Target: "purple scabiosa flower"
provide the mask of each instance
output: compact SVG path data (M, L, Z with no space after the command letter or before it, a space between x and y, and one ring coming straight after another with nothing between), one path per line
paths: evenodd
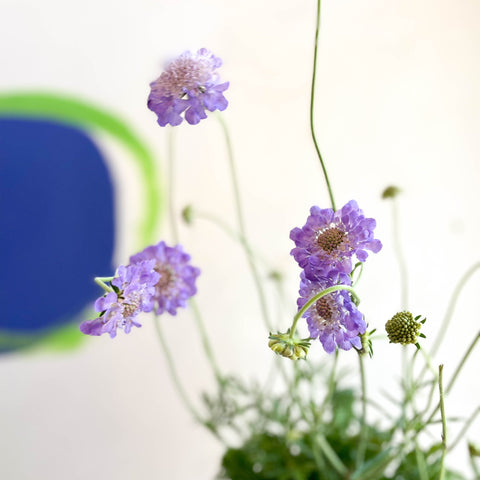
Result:
M290 238L295 242L296 248L292 249L291 253L299 264L305 271L307 279L314 280L318 276L327 276L328 272L332 270L348 274L352 272L352 257L354 253L359 260L364 262L368 255L367 250L377 253L382 247L381 241L373 238L373 232L377 222L372 218L366 218L356 202L352 200L339 210L335 212L330 208L324 209L314 206L310 209L310 214L305 225L301 228L294 228L290 233Z
M212 54L209 50L202 48L194 54L188 51L182 54L170 63L159 77L150 84L151 90L148 100L148 108L157 114L159 126L164 126L168 124L175 126L180 124L183 120L181 115L184 111L185 120L190 124L196 124L207 117L205 110L213 111L217 110L224 111L229 104L222 93L228 88L229 82L221 83L216 71L222 64L222 60Z
M155 286L155 291L153 297L155 304L155 313L160 314L166 311L172 315L176 315L176 309L180 307L185 307L187 300L197 292L195 284L196 279L200 273L200 270L190 264L190 256L183 251L183 247L180 244L173 247L168 246L162 241L156 245L147 247L141 252L131 257L130 260L132 264L148 260L155 260L154 270L159 274L159 278Z
M306 319L311 338L318 338L327 353L333 353L337 347L347 351L353 347L360 349L362 345L359 335L364 333L366 329L366 323L347 291L339 290L326 295L317 300L303 315ZM297 300L299 311L313 296L330 287L338 284L351 285L348 275L331 272L328 277L324 277L314 282L305 277L305 272L301 272L300 296Z
M131 265L118 267L116 276L111 280L112 291L97 299L95 303L95 310L100 313L99 317L82 323L79 328L84 334L98 336L104 333L108 333L112 339L116 336L118 327L128 334L133 326L141 327L135 317L141 312L150 312L153 308L152 298L160 275L154 270L155 262L151 260Z

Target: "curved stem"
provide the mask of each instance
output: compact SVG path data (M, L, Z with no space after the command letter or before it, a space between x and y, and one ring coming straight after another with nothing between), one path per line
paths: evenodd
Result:
M432 358L437 351L443 339L452 316L459 296L463 288L475 271L480 268L480 261L471 267L463 276L460 280L453 293L448 306L446 314L442 323L439 329L431 350L431 354Z
M211 214L200 211L194 210L194 219L198 219L203 220L210 222L226 233L230 238L238 243L243 246L244 241L242 236L225 222L219 218ZM252 251L255 258L256 258L267 267L271 268L267 259L261 257L260 253Z
M456 438L450 445L448 448L449 452L453 450L454 449L470 427L477 416L480 412L480 406L476 408L472 414L467 420L459 433Z
M334 210L336 210L334 199L327 172L317 141L314 126L314 118L313 120L314 112L315 89L316 77L317 59L318 43L320 24L321 0L317 0L316 32L315 33L314 51L313 68L311 88L310 107L310 129L313 142L322 168L328 191L332 208Z
M336 291L345 290L350 292L358 304L360 301L359 297L356 294L353 287L345 285L334 285L318 293L308 300L305 304L297 313L294 317L292 325L290 329L290 338L293 338L296 329L296 325L298 321L307 310L317 301L324 296Z
M448 394L451 390L454 384L454 383L463 367L467 360L469 356L475 347L477 342L480 338L480 330L476 335L469 347L462 358L454 373L454 374L446 388L446 393Z
M272 327L269 316L264 292L261 280L254 259L254 255L250 246L247 240L245 229L243 213L241 204L239 187L231 142L227 126L221 115L217 115L224 134L227 147L230 171L231 176L235 202L235 208L237 217L238 227L240 235L240 240L246 255L248 263L256 288L258 295L263 318L266 325L269 331L272 331Z

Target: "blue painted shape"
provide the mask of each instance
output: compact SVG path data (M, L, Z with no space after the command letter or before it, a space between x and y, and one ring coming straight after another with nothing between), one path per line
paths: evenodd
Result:
M112 183L102 155L92 141L79 129L50 121L0 118L0 329L17 333L38 332L59 326L68 322L101 293L93 280L94 276L111 275L114 240L114 207Z

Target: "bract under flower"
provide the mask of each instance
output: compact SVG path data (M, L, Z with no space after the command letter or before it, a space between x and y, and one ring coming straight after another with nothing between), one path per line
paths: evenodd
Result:
M128 334L133 326L140 327L140 323L135 318L141 312L150 312L153 307L152 297L155 291L155 286L161 276L154 269L155 261L144 261L134 265L120 266L115 277L111 282L114 290L97 299L95 303L95 310L100 313L99 317L82 323L79 328L84 334L98 336L104 333L108 333L112 339L116 336L118 327Z
M337 347L344 350L349 350L353 347L360 349L362 345L359 335L364 333L366 329L366 322L346 291L339 290L325 295L315 302L303 315L306 319L311 338L318 338L327 353L333 353ZM328 277L319 278L314 282L305 277L305 272L302 272L299 294L297 304L300 310L313 296L334 285L340 284L351 285L348 275L331 272Z
M356 202L352 200L335 213L331 208L324 209L314 206L310 209L310 214L305 225L301 228L294 228L290 234L290 238L294 241L296 246L291 252L295 259L305 271L306 277L312 280L320 276L328 276L329 271L335 271L348 274L352 272L352 256L356 255L359 261L365 261L368 256L366 249L376 253L381 249L382 245L380 241L372 237L377 222L372 218L366 218Z
M159 126L164 126L168 124L175 126L183 122L182 113L187 123L196 124L207 117L205 110L213 111L217 110L224 111L229 104L222 93L229 87L229 82L221 82L216 70L222 65L221 59L213 55L209 50L202 48L193 55L190 51L185 52L170 63L160 77L150 84L151 90L148 100L148 108L157 114Z
M155 290L152 299L155 303L155 313L160 314L166 311L174 316L178 307L185 307L187 300L197 292L195 284L196 279L201 272L198 268L190 265L190 256L184 252L181 244L170 248L162 240L159 244L145 248L142 252L132 256L130 260L132 264L149 260L154 260L154 270L159 274L159 278L155 286Z

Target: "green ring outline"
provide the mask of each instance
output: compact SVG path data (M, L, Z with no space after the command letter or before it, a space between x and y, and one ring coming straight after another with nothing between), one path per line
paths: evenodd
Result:
M160 175L151 152L129 126L125 122L114 115L85 101L69 96L40 91L17 91L0 95L0 116L7 116L15 118L40 118L50 120L54 120L89 131L97 131L111 135L128 150L136 161L144 181L145 213L140 225L139 243L143 246L154 242L156 229L162 217L162 211L160 207L164 198L158 188L157 179L160 183ZM78 345L82 340L82 336L78 334L78 325L66 325L55 330L35 335L0 332L0 347L5 346L17 348L41 345L60 350L69 349Z
M160 178L152 153L126 123L114 115L91 104L69 96L55 94L47 92L13 92L5 94L0 94L0 115L7 115L13 117L41 118L55 120L87 130L99 131L110 135L126 147L137 161L137 165L143 177L145 188L145 216L141 222L139 242L144 246L153 242L156 228L161 218L160 210L161 197L156 180Z

